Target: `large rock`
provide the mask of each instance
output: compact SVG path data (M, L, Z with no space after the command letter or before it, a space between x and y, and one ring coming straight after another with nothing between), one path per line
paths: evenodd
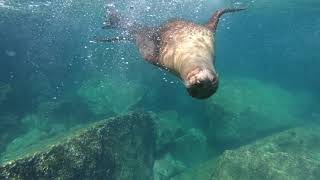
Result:
M42 145L41 151L35 151L33 150L17 159L13 160L7 161L0 166L0 179L89 179L130 180L135 179L148 180L152 179L155 145L155 133L153 119L149 114L139 113L133 113L123 116L109 119L96 123L90 127L78 130L65 138L58 139L58 143L51 143L47 145Z
M291 180L302 180L306 179L311 180L316 180L320 179L320 126L315 127L292 129L272 136L259 141L253 144L242 147L236 150L226 151L218 160L215 166L212 178L209 180Z
M220 156L212 159L194 168L189 169L180 174L171 178L171 180L306 180L316 180L320 179L320 125L316 127L298 128L285 131L260 140L252 144L244 146L234 150L227 150Z

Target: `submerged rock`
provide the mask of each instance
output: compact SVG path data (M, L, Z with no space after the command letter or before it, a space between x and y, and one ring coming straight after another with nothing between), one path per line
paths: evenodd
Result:
M155 145L155 134L153 118L149 114L141 113L134 113L124 116L108 119L94 124L90 127L72 132L72 135L59 141L60 142L42 147L42 150L31 153L31 152L18 159L5 162L0 167L0 179L87 179L130 180L135 179L144 180L149 180L153 178L153 169Z
M298 128L284 131L260 140L252 144L247 145L234 150L227 150L220 156L212 159L196 167L191 168L180 174L171 178L171 180L306 180L316 180L320 179L320 126L316 127Z
M115 114L119 114L127 112L132 107L140 101L145 94L146 90L143 86L137 83L131 83L113 79L102 80L98 79L90 79L82 84L77 93L83 100L88 106L92 113L98 116L101 116Z
M226 151L218 160L215 166L213 175L210 180L291 180L302 180L306 179L311 180L316 180L320 179L320 126L316 127L302 128L293 129L274 135L258 141L256 143L242 147L236 150Z
M253 79L239 78L241 79L225 79L221 84L221 86L217 94L213 98L206 102L206 108L205 112L210 120L208 122L206 126L206 134L211 144L225 148L234 148L270 134L294 127L301 123L302 123L300 115L306 112L310 106L311 108L313 101L312 96L308 94L294 93L273 84Z

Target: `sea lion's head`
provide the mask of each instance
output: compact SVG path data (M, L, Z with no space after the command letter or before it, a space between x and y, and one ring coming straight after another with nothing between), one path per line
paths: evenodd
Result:
M213 70L206 68L195 68L195 69L189 72L185 80L185 85L190 96L191 96L198 99L204 99L208 98L216 92L218 88L219 83L218 74Z

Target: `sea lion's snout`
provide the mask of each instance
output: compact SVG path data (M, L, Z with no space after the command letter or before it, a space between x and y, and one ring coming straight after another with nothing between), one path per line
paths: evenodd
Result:
M218 88L218 80L213 82L214 81L206 80L202 81L198 83L194 84L189 87L187 87L187 90L190 96L191 96L198 99L204 99L208 98L216 92Z
M191 74L188 79L186 85L187 90L190 96L191 96L198 99L204 99L208 98L216 92L218 88L219 83L218 76L217 74L211 71L205 70L196 70L199 71L195 74Z

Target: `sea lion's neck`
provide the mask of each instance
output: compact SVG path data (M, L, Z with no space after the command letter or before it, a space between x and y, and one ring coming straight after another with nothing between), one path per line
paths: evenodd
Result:
M212 71L214 71L214 64L213 66L214 58L214 40L210 37L194 37L194 40L187 43L183 46L182 44L182 49L177 51L174 57L174 69L180 73L180 75L181 79L185 79L188 73L196 68L204 70L205 69Z
M212 70L213 72L214 43L214 39L213 34L210 30L205 27L190 22L180 21L174 21L167 24L160 34L161 41L160 46L159 63L173 72L177 75L184 80L189 72L196 68Z

